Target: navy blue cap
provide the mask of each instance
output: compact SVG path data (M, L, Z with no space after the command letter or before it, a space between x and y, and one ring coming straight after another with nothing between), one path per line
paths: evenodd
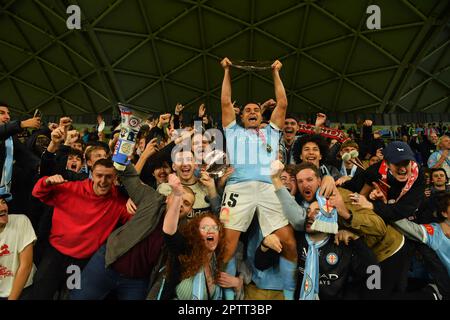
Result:
M396 164L406 160L415 161L415 157L413 152L408 144L404 142L399 141L395 141L390 143L383 149L383 151L384 159L390 163Z

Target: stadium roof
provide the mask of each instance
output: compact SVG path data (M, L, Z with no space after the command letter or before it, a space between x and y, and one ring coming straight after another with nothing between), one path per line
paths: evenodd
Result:
M219 111L220 105L220 88L223 75L219 62L224 55L236 60L281 60L283 64L282 75L288 94L290 111L307 112L449 112L450 66L449 36L450 0L380 0L370 1L340 0L306 1L284 0L88 0L69 1L59 0L0 0L0 99L9 103L15 113L26 114L39 107L45 114L64 114L75 115L111 112L118 101L129 103L143 110L156 111L173 110L177 101L196 108L203 100L211 110ZM274 96L270 72L247 72L235 69L233 73L233 95L240 104L250 101L260 102ZM66 27L67 7L76 3L81 9L81 30L70 30ZM381 8L381 30L368 30L366 9L373 3Z

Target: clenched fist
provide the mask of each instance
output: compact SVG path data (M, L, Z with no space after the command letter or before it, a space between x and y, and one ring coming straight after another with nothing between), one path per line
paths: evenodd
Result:
M56 185L61 184L67 182L61 175L54 175L49 177L45 180L45 184L48 185Z
M282 64L279 60L275 60L271 67L272 67L273 72L274 71L278 71L282 68Z
M172 189L173 193L177 196L181 196L183 193L183 187L180 180L176 175L177 174L170 174L168 178L168 183Z
M225 69L229 69L229 68L232 64L232 62L226 57L220 62L222 63L220 63L223 68Z

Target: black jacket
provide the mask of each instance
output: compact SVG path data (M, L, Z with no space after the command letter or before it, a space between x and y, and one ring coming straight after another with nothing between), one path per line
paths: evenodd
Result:
M29 215L30 209L31 192L34 185L36 175L39 164L39 158L35 155L23 144L19 141L15 135L19 133L23 130L20 126L20 121L11 121L11 122L0 125L0 179L1 179L6 156L5 140L12 136L13 138L14 149L13 154L14 162L12 176L11 193L13 196L13 200L8 204L10 213L19 213Z
M148 185L154 187L156 190L156 182L155 178L152 174L156 168L162 167L165 161L171 166L172 162L171 156L173 148L176 146L174 141L172 141L163 148L153 155L147 159L146 163L145 163L140 175L141 180Z
M409 191L404 194L399 200L400 201L390 204L386 204L380 200L374 201L374 211L387 222L399 220L404 218L408 218L413 220L416 218L418 209L421 205L424 199L425 181L422 167L419 170L419 176ZM397 199L406 183L404 182L400 182L391 175L388 169L387 183L392 187L388 189L387 196L388 202ZM372 185L372 182L376 182L381 178L381 174L378 172L381 165L381 162L371 166L366 170L364 179L366 184Z
M57 174L62 175L66 180L71 181L78 181L88 179L89 175L85 173L76 173L70 170L67 170L63 165L63 161L60 160L63 156L59 153L58 157L62 157L57 161L57 155L49 152L45 150L41 157L40 174L41 177L46 176L51 176Z
M429 158L431 154L437 150L437 147L426 138L425 137L424 141L417 146L418 151L421 153L422 157L423 164L426 166Z
M378 265L377 259L373 253L365 244L361 238L351 242L348 246L342 243L338 247L334 242L333 236L331 236L327 243L319 250L319 298L324 300L341 299L346 298L355 299L360 298L361 291L366 283L367 273L367 267L371 265ZM305 238L305 233L300 232L295 233L297 243L298 261L298 270L296 282L295 299L299 298L308 248L308 244ZM279 254L271 249L263 253L259 245L255 255L255 267L261 270L265 270L278 262ZM330 257L338 258L333 260ZM350 283L350 274L352 280Z
M0 168L4 168L3 167L6 157L5 140L12 136L14 145L14 154L15 166L19 166L20 168L25 169L36 170L39 164L39 158L29 151L25 145L23 144L14 136L19 133L23 130L20 126L20 121L12 121L5 124L0 124ZM0 180L2 176L2 170L0 170Z
M366 159L367 154L374 155L376 154L377 149L382 148L384 148L385 144L382 138L375 139L373 135L372 128L372 126L363 126L362 129L362 137L359 146L360 151L359 151L361 160L362 159Z
M37 130L33 131L32 135L27 139L26 145L29 150L39 157L41 156L42 152L43 151L39 152L38 148L36 146L36 142L38 137L42 135L47 137L51 140L51 131L48 127L44 127Z

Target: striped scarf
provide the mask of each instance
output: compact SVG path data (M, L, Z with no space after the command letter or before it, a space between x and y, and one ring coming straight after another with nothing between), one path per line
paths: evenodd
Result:
M193 289L192 296L193 296L192 300L222 300L222 288L215 284L216 287L212 296L209 296L209 290L207 286L205 271L203 266L199 271L194 277L193 282ZM211 270L213 274L217 267L216 257L215 253L214 253L210 262ZM205 288L208 295L207 297L204 296Z
M330 238L329 236L322 240L317 242L312 241L308 234L304 234L308 244L308 250L306 259L305 264L304 272L299 299L302 300L319 300L319 272L320 274L319 265L319 249L327 243Z
M416 162L412 161L410 161L411 170L411 174L397 199L396 198L395 202L398 202L400 198L410 190L414 183L417 179L419 174L419 168ZM388 168L386 160L383 160L378 171L382 177L381 180L387 184L387 176ZM382 192L386 195L388 190L387 186L383 184L379 184L379 186Z

